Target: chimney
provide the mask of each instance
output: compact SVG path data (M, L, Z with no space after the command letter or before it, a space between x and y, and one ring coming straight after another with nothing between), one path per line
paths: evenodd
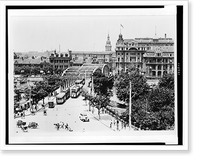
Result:
M166 33L165 35L165 40L166 38Z

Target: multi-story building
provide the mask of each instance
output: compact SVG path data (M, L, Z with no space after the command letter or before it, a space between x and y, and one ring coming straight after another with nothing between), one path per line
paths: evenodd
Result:
M73 51L71 52L73 64L79 66L83 65L85 63L102 64L107 64L110 68L112 65L112 61L113 53L115 52L111 51L111 47L112 48L110 39L109 35L108 35L105 47L105 51Z
M143 60L144 72L145 72L147 77L150 78L157 78L161 77L165 74L169 73L174 72L174 47L172 46L165 46L161 47L156 47L151 50L146 51L146 52L143 56Z
M145 73L147 77L152 78L156 78L161 77L166 73L173 71L174 61L174 42L171 38L167 38L165 33L165 38L143 38L127 39L123 39L122 34L120 34L116 44L116 50L115 48L116 54L115 52L116 62L115 60L116 71L118 74L123 71L126 71L128 68L133 66L139 69Z
M116 67L116 73L118 73L118 74L123 71L126 71L129 67L134 66L140 69L142 68L142 57L145 52L146 51L148 47L142 46L139 44L137 40L131 39L123 39L122 34L120 34L116 44L115 52L116 62L115 61Z
M50 64L52 65L54 70L64 70L68 68L70 65L71 67L71 62L72 58L71 55L71 51L65 52L56 52L55 50L53 54L52 52L50 58L49 56Z

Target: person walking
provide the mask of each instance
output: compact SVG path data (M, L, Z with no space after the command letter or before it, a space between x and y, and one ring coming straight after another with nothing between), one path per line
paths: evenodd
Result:
M119 120L117 120L117 130L119 130Z
M112 119L110 123L110 128L112 128Z
M47 110L45 108L43 112L45 117L46 115L47 117Z

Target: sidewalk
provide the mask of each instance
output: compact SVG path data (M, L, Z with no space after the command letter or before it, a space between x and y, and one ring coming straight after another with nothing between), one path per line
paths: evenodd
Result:
M129 128L127 124L118 120L118 125L117 123L117 119L109 114L105 112L103 114L101 110L100 117L100 118L99 120L98 109L96 108L91 107L91 111L88 111L90 115L96 119L104 125L108 127L114 131L125 131L129 130ZM88 105L87 106L88 108Z

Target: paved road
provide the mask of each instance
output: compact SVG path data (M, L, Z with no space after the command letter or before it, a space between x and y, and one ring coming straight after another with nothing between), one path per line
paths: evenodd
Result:
M78 132L99 131L112 131L109 127L105 125L100 122L95 118L93 116L88 110L89 110L84 101L82 96L77 97L79 98L69 98L64 104L60 105L56 105L54 109L48 108L47 111L47 116L44 116L43 111L39 112L38 111L35 115L31 115L24 117L26 118L21 120L26 121L28 125L29 122L37 122L39 125L38 129L29 129L28 132L34 133L43 132L47 133L48 132L54 132L58 131L53 124L61 122L68 123L71 128L72 128L73 132ZM82 122L79 118L80 113L84 113L83 112L87 114L90 120L89 122ZM23 133L21 129L17 128L16 127L16 132L18 133L22 132ZM61 132L67 132L67 130L63 129L58 130ZM16 121L20 119L22 118L18 118L14 120Z

